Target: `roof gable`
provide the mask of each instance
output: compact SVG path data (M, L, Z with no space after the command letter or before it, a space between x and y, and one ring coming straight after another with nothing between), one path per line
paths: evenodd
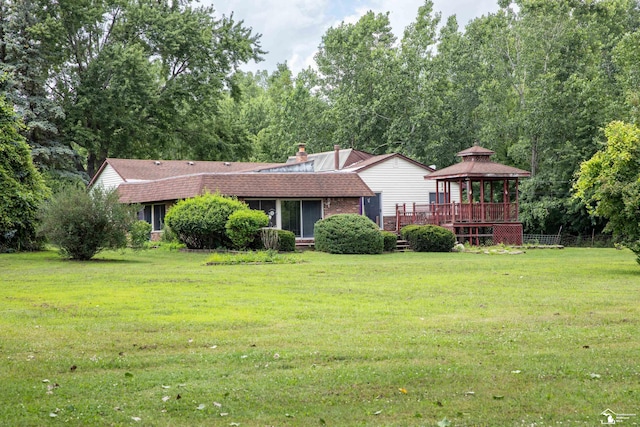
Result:
M349 170L359 172L376 166L392 159L400 159L419 167L423 169L428 172L433 172L434 169L399 153L392 153L390 154L386 154L374 156L366 160L362 161L347 168Z

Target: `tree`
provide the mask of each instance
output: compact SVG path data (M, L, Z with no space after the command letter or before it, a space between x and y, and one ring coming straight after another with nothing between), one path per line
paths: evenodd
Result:
M407 155L429 164L434 164L438 167L444 167L456 162L456 153L473 144L477 139L477 121L473 113L478 104L477 86L482 74L482 69L475 64L474 56L476 52L470 48L468 41L459 30L455 16L449 16L436 38L436 31L440 23L440 14L433 11L432 1L426 1L419 10L415 22L406 28L401 44L400 57L402 68L400 79L406 81L397 87L402 87L402 94L398 101L402 107L395 110L403 113L395 116L393 126L393 140L402 141L399 148Z
M623 95L622 112L619 116L627 115L626 119L633 123L640 123L640 30L631 33L627 33L616 46L613 52L612 59L616 67L620 71L617 75L617 80L621 88Z
M605 128L606 145L591 158L581 164L577 180L574 185L575 197L580 201L585 204L590 214L607 220L606 230L611 231L613 236L634 252L637 256L637 260L640 265L640 129L636 125L619 122L612 122Z
M245 146L238 149L233 146L239 141L227 139L230 132L226 123L217 119L222 95L232 84L230 76L240 63L260 59L259 37L231 17L213 18L213 7L191 7L191 1L152 0L62 0L55 2L43 1L38 34L47 50L54 96L67 115L60 132L66 141L78 144L87 154L87 172L92 176L106 156L133 157L173 157L193 154L189 148L212 144L220 148L220 153L246 156L246 141L239 142ZM222 156L202 149L208 159ZM212 137L211 125L219 127Z
M0 85L0 89L15 107L25 125L21 130L31 148L34 163L43 174L49 186L54 186L61 181L88 180L88 176L81 174L81 160L79 154L68 144L64 144L61 140L58 127L64 116L62 109L49 95L47 83L50 73L46 52L34 29L38 27L40 8L36 1L13 1L3 2L0 6L0 72L5 72L7 76Z
M82 185L64 187L47 202L43 206L41 214L42 220L41 231L48 241L58 247L62 256L77 260L89 260L102 250L124 248L127 244L127 233L136 219L137 206L121 204L118 200L117 190L106 191L101 188L96 187L89 190Z
M48 191L40 174L33 164L29 148L24 139L19 133L20 123L15 114L4 98L0 96L0 252L11 250L31 250L39 248L40 242L36 235L38 220L38 210Z
M332 143L377 153L383 153L394 148L388 137L388 132L395 110L395 97L398 93L393 90L394 80L389 79L397 65L397 57L394 45L396 39L391 30L387 14L375 14L370 11L361 17L356 24L343 23L328 30L323 37L316 59L320 77L320 88L330 107L326 112L324 120L335 123L335 130L332 137Z

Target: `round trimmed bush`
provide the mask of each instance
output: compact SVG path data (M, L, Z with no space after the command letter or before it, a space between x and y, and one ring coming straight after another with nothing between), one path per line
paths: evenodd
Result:
M455 234L451 231L442 227L434 225L424 225L422 226L410 226L404 227L401 231L403 238L407 240L412 250L419 252L450 252L453 248L456 242Z
M230 248L232 244L226 233L226 224L231 214L240 210L249 210L248 206L234 198L226 197L219 194L206 194L181 201L169 209L165 217L165 222L176 234L179 240L191 249L215 249L221 247Z
M284 252L294 252L296 247L295 244L295 235L293 232L286 230L277 230L278 236L278 250Z
M408 243L411 239L411 236L419 230L421 226L419 225L411 224L413 225L408 225L404 227L400 230L400 234L403 240L406 240Z
M269 223L269 217L263 211L248 209L250 210L239 210L234 212L230 215L225 227L227 235L235 246L240 249L244 249L250 247L256 240L260 241L260 231L262 227L266 227Z
M365 216L354 214L340 214L331 216L317 222L314 228L315 248L320 251L337 254L379 254L383 252L384 246L384 239L377 225Z
M387 252L391 252L396 250L398 237L395 233L387 231L381 231L384 241L384 251Z

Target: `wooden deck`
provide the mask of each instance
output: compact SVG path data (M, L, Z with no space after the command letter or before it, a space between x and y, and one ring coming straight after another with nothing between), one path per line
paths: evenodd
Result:
M453 202L444 204L410 204L396 205L396 221L397 231L407 225L413 224L424 225L428 224L441 225L445 224L458 225L468 224L471 225L487 225L499 223L518 223L518 203L463 203Z

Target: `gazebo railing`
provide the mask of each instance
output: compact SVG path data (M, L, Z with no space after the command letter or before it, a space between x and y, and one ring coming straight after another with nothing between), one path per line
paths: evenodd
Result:
M501 223L518 222L518 204L510 202L506 203L463 203L454 202L445 204L400 204L396 205L396 222L398 230L406 225L413 224L433 224L437 225L457 223Z

